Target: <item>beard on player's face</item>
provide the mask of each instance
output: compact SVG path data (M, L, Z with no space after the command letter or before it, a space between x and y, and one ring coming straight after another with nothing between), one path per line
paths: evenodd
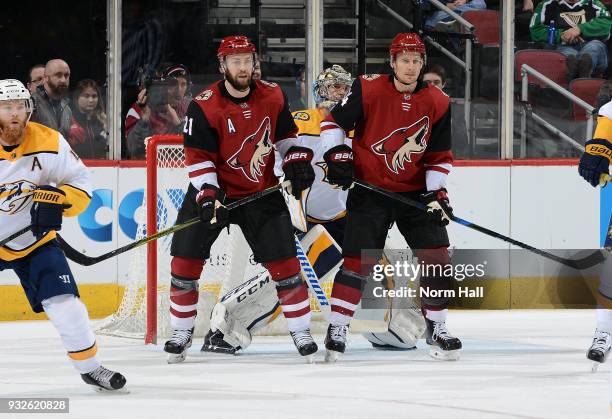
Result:
M22 139L25 131L26 121L0 121L0 137L5 144L12 145L18 144Z
M230 84L233 88L239 91L245 91L250 85L252 81L253 71L239 70L235 71L235 75L234 76L226 66L224 73L225 78Z

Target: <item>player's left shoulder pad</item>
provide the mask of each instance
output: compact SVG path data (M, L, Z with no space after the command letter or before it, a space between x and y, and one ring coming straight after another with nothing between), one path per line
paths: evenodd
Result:
M450 97L445 93L439 87L435 86L429 86L425 88L426 93L430 96L433 103L435 110L435 122L447 112L450 106Z
M601 116L605 117L611 120L612 120L612 101L610 101L602 106L599 110L598 115Z
M28 155L40 153L51 153L56 154L59 152L60 142L60 133L55 130L38 123L32 122L27 122L26 134L29 140L25 145L23 152L24 155Z

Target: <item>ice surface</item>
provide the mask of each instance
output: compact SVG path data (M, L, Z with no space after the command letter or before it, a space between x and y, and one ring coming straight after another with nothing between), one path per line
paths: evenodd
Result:
M585 356L595 325L594 310L549 310L545 311L451 311L448 322L449 330L462 339L464 346L460 360L454 363L430 359L423 341L415 351L387 352L374 350L362 336L352 335L347 353L336 365L323 364L323 336L315 337L320 346L316 365L304 364L288 337L256 337L252 346L239 356L200 354L201 340L195 341L184 364L167 365L161 344L145 346L141 341L102 336L98 339L103 364L126 375L130 395L97 394L84 384L66 357L60 341L50 322L0 322L0 397L70 397L70 418L294 418L505 418L593 418L610 416L610 365L602 365L594 375L590 371L591 365ZM16 418L35 417L21 414ZM2 413L0 419L12 417Z

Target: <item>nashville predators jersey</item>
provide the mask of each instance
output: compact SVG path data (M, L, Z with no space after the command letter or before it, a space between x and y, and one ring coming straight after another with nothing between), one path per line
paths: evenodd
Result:
M598 117L597 122L597 126L593 138L596 139L604 139L612 143L612 101L611 101L604 105L600 108Z
M298 128L298 139L299 145L312 149L314 153L312 163L316 177L307 197L306 208L308 220L312 222L322 222L331 221L345 215L346 205L346 200L348 192L331 185L327 179L327 166L323 157L324 153L330 148L323 145L320 139L320 124L324 117L323 110L317 109L309 109L293 112L294 121ZM350 138L346 138L345 143L350 146L351 142Z
M60 133L37 123L29 122L26 126L25 140L17 147L10 150L0 146L0 238L5 238L31 224L30 210L32 205L33 191L40 185L51 185L59 188L67 194L65 204L69 207L64 210L64 216L75 216L81 213L89 204L91 197L91 189L89 172L81 160L72 150ZM55 238L55 230L38 239L30 232L25 233L0 248L0 259L6 261L22 258L43 244Z

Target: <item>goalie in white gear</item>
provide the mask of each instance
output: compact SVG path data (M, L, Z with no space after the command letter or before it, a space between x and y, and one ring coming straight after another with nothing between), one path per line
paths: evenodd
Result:
M288 205L296 214L305 207L310 237L301 240L312 244L304 250L318 278L323 282L325 278L333 278L341 263L342 257L338 243L342 243L345 221L347 192L327 182L327 168L323 156L327 150L320 140L320 123L328 115L331 108L348 94L353 80L350 73L337 64L320 72L313 86L317 108L293 112L294 120L299 129L298 136L301 146L308 147L314 151L312 162L316 176L315 181L309 191L304 193L301 205ZM237 349L245 349L250 343L253 332L273 321L280 312L279 305L272 283L266 273L249 280L226 293L214 307L211 317L211 328L206 336L202 351L233 354ZM391 305L387 314L380 314L380 321L388 321L388 331L381 333L363 333L374 347L382 349L412 349L425 330L424 322L420 316L405 308L399 301ZM350 146L352 133L350 133L345 143ZM326 230L312 228L317 225L323 226Z

